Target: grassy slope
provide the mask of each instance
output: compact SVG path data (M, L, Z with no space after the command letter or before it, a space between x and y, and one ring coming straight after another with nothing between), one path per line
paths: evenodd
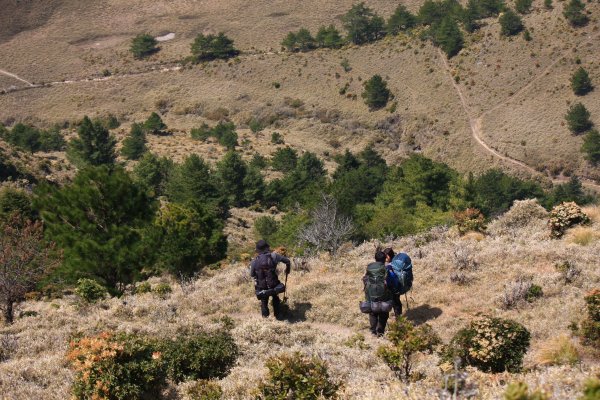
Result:
M277 127L291 144L323 153L339 151L329 145L333 138L355 150L373 140L381 142L380 149L392 163L416 148L465 172L502 164L472 140L469 121L436 49L413 38L391 38L372 45L294 55L278 54L280 40L288 31L305 25L314 31L320 24L340 23L339 18L353 2L303 2L302 6L283 2L234 2L208 1L201 4L179 1L163 5L140 0L135 2L107 1L81 6L79 2L65 0L41 27L17 33L1 44L2 68L35 83L99 77L105 68L116 75L107 81L73 83L0 95L0 120L37 118L44 123L76 120L85 114L112 112L129 121L140 120L156 109L158 100L172 105L166 116L167 124L177 130L188 130L205 120L209 112L221 106L229 109L231 118L242 127L252 116L285 111L284 98L300 98L305 104L304 118L291 117ZM575 100L567 84L577 56L590 72L593 81L600 81L597 42L586 44L598 33L593 29L598 13L598 4L588 4L593 20L587 27L573 31L562 18L562 2L549 12L536 0L533 12L523 18L534 39L527 43L520 37L500 40L498 22L490 18L480 32L470 37L468 49L450 61L451 74L461 77L459 84L467 99L469 116L474 118L492 109L482 120L482 138L501 153L525 161L536 169L559 171L561 166L588 176L596 176L599 170L588 167L579 154L581 138L573 137L562 123L567 101ZM220 62L172 72L150 72L134 76L119 76L182 59L189 53L189 45L196 33L225 31L245 53L238 62ZM376 129L375 124L391 115L387 111L368 112L360 98L362 82L376 72L387 78L398 103L399 124L389 134ZM147 61L133 61L127 50L131 36L143 31L158 34L175 31L176 39L161 44L162 50ZM189 151L189 142L176 135L153 150L177 157ZM595 119L600 113L597 89L583 99ZM341 118L327 123L312 117L317 110L338 110ZM395 6L388 2L374 1L368 4L387 17ZM356 101L337 94L346 82L351 83L348 93L359 95ZM187 114L184 109L201 104L204 113ZM346 74L339 64L346 57L353 69ZM413 2L408 7L416 11L420 2ZM281 90L274 89L272 82L281 82ZM214 152L197 150L206 157Z
M61 300L24 303L21 309L38 311L38 316L18 319L13 326L1 328L0 334L18 338L16 349L9 360L0 364L0 391L9 399L26 399L31 398L66 399L72 375L63 362L69 335L76 331L92 333L104 330L119 330L169 336L185 327L215 327L220 316L227 315L236 320L233 335L244 353L230 375L221 381L226 398L251 398L252 392L265 372L263 363L268 354L294 350L317 354L329 363L332 376L345 382L343 397L361 399L404 398L422 399L435 397L442 380L435 356L419 357L416 369L427 374L425 379L405 386L395 379L389 369L375 355L376 348L386 341L368 336L367 317L359 312L357 304L362 296L360 279L373 251L375 243L366 243L348 251L338 261L324 257L308 260L309 271L294 271L289 278L289 304L294 316L293 322L263 321L259 316L259 308L244 264L225 265L221 270L206 273L185 293L173 281L174 293L164 299L147 294L109 300L95 306L81 307L73 296ZM588 349L583 351L583 363L576 367L547 367L538 365L540 351L550 339L569 332L568 324L582 317L584 310L582 298L585 292L600 285L597 257L600 246L600 222L596 208L593 229L597 239L586 247L572 243L568 237L560 240L548 240L544 219L534 219L523 228L508 227L507 218L490 228L490 234L480 241L475 240L473 235L461 238L451 232L435 229L423 236L403 238L390 244L413 255L416 279L410 298L409 318L417 323L429 322L445 341L476 315L482 313L515 319L525 325L532 334L531 348L526 357L527 372L519 375L485 374L469 369L469 381L478 386L480 399L498 399L506 382L522 378L533 386L541 386L554 395L552 399L573 399L579 391L584 378L600 371L600 366ZM499 298L505 286L521 276L529 276L544 289L544 298L508 311L499 308ZM469 283L461 286L450 281L450 276L457 271L456 254L471 259L476 267L466 271ZM553 265L568 259L582 272L572 284L566 285ZM343 343L355 333L365 334L369 349L349 347Z

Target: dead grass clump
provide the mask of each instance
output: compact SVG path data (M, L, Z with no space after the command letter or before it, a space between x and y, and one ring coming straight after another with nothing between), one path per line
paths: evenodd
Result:
M600 223L600 206L587 206L582 208L582 210L590 219L593 223Z
M588 227L579 226L569 230L566 239L568 242L576 244L582 246L586 246L598 239L598 233L593 230L592 228Z
M6 361L16 352L18 343L17 338L13 335L9 333L5 333L0 336L0 362Z
M523 277L505 285L504 290L500 298L502 308L507 309L515 308L526 302L530 302L543 295L541 287L532 283L531 278L523 278Z
M205 117L210 120L215 121L220 121L225 120L229 117L230 113L229 110L223 107L218 107L218 108L205 112L204 117Z
M538 203L537 199L529 199L527 200L519 200L515 201L509 211L491 223L488 230L495 235L500 235L508 233L516 229L522 228L530 224L535 221L545 220L549 213Z
M540 365L575 365L580 359L579 352L574 342L567 335L562 335L548 340L542 343L536 358L537 363Z
M565 262L555 264L555 268L561 275L563 281L566 284L572 283L581 273L581 269L575 267L572 263L568 261L563 261Z
M475 251L474 245L463 242L457 244L452 253L453 257L452 258L454 269L450 276L451 283L466 284L470 282L471 278L469 274L470 272L474 272L477 268L479 264L474 255Z

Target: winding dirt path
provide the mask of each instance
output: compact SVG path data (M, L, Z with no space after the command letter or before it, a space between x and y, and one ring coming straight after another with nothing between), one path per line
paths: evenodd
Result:
M4 70L0 69L0 74L2 74L6 76L8 76L15 79L27 84L27 85L31 87L35 87L36 86L32 83L24 79L23 79L15 74L9 72Z

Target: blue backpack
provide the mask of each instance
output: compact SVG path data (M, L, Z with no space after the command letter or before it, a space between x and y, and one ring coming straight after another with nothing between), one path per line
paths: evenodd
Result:
M392 260L388 267L388 271L386 283L389 289L395 294L399 294L401 295L407 293L412 287L413 279L412 264L410 257L405 253L398 253Z

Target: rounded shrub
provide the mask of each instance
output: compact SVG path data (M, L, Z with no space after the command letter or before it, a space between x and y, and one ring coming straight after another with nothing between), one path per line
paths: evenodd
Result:
M460 234L464 234L470 231L481 232L485 231L485 220L483 215L478 209L474 208L468 208L463 211L459 211L454 213L454 219L457 225Z
M282 354L278 356L270 358L266 363L269 372L267 380L260 384L259 389L260 393L258 398L265 400L285 400L290 398L306 400L328 398L335 398L337 392L341 385L331 380L328 373L326 364L320 359L316 357L310 358L298 352L290 354Z
M190 385L185 389L185 393L188 399L193 400L220 400L222 397L222 390L220 386L217 382L209 380L200 380Z
M524 326L512 320L490 317L485 317L471 322L468 327L462 329L454 336L449 345L445 346L442 357L445 361L451 362L456 358L460 359L463 365L471 365L485 372L517 372L521 370L523 358L530 344L530 334Z
M108 293L105 287L101 285L95 280L86 278L78 279L77 286L74 291L84 300L89 303L93 303L104 298Z
M151 284L148 282L143 282L136 285L135 290L135 294L140 294L149 293L152 291Z
M590 221L589 217L585 214L577 204L573 202L563 202L552 209L548 223L552 237L557 238L561 237L569 227L578 224L584 224Z
M582 338L584 343L590 345L594 345L600 348L600 289L594 289L587 294L584 298L587 308L587 318L582 321L579 331L579 333Z
M167 283L158 283L151 291L161 297L164 297L171 293L172 293L172 289L170 285Z

